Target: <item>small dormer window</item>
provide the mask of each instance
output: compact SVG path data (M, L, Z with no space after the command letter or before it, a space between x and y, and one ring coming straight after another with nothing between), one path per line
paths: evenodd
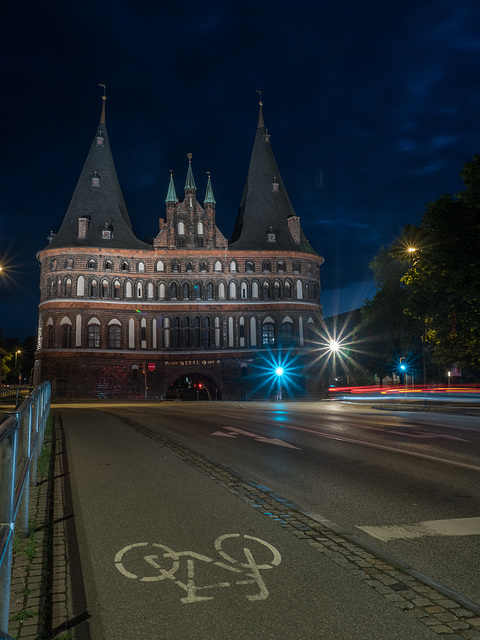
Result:
M279 192L279 184L277 181L277 180L276 176L274 176L272 184L272 191L275 192Z
M100 185L100 176L97 171L95 171L92 177L91 182L91 186L95 187L99 187Z
M100 133L98 137L97 135L96 141L96 145L99 146L104 146L104 138L100 131Z
M275 233L269 231L267 235L267 241L272 243L276 242L276 238Z
M79 218L78 219L78 238L81 239L85 239L87 235L88 230L89 220L87 217L81 217Z
M109 229L103 229L102 232L102 239L111 239L112 237L112 231Z

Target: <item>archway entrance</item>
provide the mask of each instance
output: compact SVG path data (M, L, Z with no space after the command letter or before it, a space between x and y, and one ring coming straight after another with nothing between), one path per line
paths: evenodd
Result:
M221 400L221 391L211 379L201 374L193 373L189 373L178 378L170 385L166 393L166 400L196 401L212 401Z

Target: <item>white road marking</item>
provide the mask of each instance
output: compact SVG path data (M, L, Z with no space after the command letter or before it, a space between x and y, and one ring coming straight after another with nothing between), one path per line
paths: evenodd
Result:
M127 578L149 583L169 580L188 594L180 599L181 603L187 604L212 600L214 596L199 596L200 591L238 586L253 585L258 588L258 592L245 594L249 601L264 600L269 597L269 592L260 571L272 569L281 563L281 553L271 544L256 537L236 533L219 536L214 542L215 551L220 555L221 560L216 560L203 554L191 551L177 552L163 544L153 543L150 546L155 548L156 554L144 555L145 550L128 560L129 564L137 564L139 574L135 574L125 568L124 558L131 550L148 547L149 543L144 542L128 545L117 553L114 560L116 568ZM197 568L210 564L235 574L244 574L245 578L232 583L224 581L200 585L196 581ZM252 545L257 548L260 544L263 561L266 549L271 556L270 563L256 561L251 549ZM180 580L175 577L181 565L186 565L187 579ZM141 577L145 570L144 562L157 570L158 574ZM223 548L224 543L229 547L229 553ZM169 568L165 569L162 564L168 564ZM238 554L238 559L231 554Z
M473 470L480 471L480 466L461 462L421 453L397 448L392 446L383 445L365 441L354 438L350 438L334 434L329 434L307 428L295 426L287 424L280 425L286 429L290 429L311 434L318 437L350 443L377 449L398 453L442 463L454 466Z
M365 526L357 526L357 528L382 541L387 542L391 540L422 538L432 536L463 536L480 535L480 517L473 517L471 518L464 518L435 520L403 525Z
M231 433L227 433L220 431L215 432L210 435L229 437L237 438L237 434L242 435L253 438L258 442L261 442L298 450L302 450L301 449L291 444L277 438L268 438L257 434L233 427L225 427L226 432L227 431Z

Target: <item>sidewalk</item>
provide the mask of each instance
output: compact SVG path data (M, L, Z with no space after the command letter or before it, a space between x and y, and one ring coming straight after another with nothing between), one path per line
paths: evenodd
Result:
M55 437L46 440L52 448L55 476L31 489L32 515L36 512L35 553L30 561L27 553L16 553L13 574L11 635L21 640L72 639L107 640L117 638L151 640L226 640L255 638L344 640L370 638L377 640L421 640L425 639L480 640L480 611L424 579L413 570L360 544L348 533L334 530L330 524L259 485L197 455L137 423L94 412L71 409L61 411L63 428L58 420ZM229 532L251 545L258 542L281 552L281 562L270 559L236 563L227 555L220 564L205 547L208 540ZM211 583L196 584L199 565ZM236 572L247 578L238 581Z
M72 631L68 632L69 609L67 601L69 590L68 567L64 513L63 460L63 444L57 425L54 433L46 434L43 453L44 469L39 465L38 486L30 488L30 523L31 533L29 538L23 539L15 536L11 586L9 634L19 640L44 640L51 639L66 640L72 637Z

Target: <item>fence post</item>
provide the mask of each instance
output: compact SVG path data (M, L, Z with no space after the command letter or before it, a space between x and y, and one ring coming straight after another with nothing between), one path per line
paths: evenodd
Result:
M30 464L28 464L24 480L16 521L19 534L23 537L29 536L29 515L30 471ZM31 455L31 437L32 415L33 402L31 402L26 414L22 415L18 414L18 422L22 431L22 438L20 456L27 462ZM21 424L22 420L26 420L27 424Z
M0 485L5 488L0 494L0 525L2 533L6 533L8 537L0 569L0 630L8 629L12 560L14 525L15 491L15 477L18 449L18 419L16 427L2 444L0 455Z

